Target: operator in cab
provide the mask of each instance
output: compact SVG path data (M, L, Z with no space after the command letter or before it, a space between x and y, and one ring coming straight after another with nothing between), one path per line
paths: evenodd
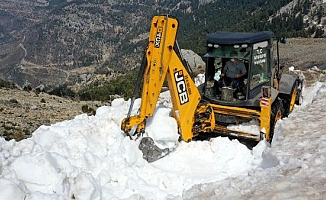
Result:
M236 58L232 58L228 61L227 61L225 65L221 74L221 80L220 86L228 86L232 85L232 88L237 88L241 82L242 81L243 81L242 77L246 75L247 71L245 66L243 62L240 61Z

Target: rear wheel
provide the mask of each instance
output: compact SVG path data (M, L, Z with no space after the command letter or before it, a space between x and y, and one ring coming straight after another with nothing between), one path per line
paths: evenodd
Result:
M268 140L268 142L270 142L271 144L274 135L276 122L282 118L283 117L282 112L283 114L283 104L281 100L280 99L276 99L274 103L272 105L270 124L270 136Z
M294 106L297 102L298 96L297 98L298 94L298 89L297 84L294 84L290 94L291 95L287 96L284 102L284 114L282 115L287 116L293 111L294 107Z
M299 80L297 86L297 93L296 97L297 95L295 102L295 104L300 105L302 104L303 100L302 92L303 82L302 80Z

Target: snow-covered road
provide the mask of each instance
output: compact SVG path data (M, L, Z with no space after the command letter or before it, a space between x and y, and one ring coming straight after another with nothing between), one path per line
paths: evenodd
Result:
M307 199L322 200L326 199L326 83L316 83L315 88L306 88L303 105L296 108L289 117L284 119L277 124L277 133L276 138L273 142L272 147L265 150L261 167L248 171L248 174L235 177L230 177L222 181L211 184L205 184L197 185L183 194L184 199L269 199L273 200L286 199L300 199L305 200Z

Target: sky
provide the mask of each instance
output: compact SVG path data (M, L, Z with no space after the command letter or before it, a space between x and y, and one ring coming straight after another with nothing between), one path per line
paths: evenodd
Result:
M194 141L187 143L177 141L177 126L174 118L170 117L171 107L171 101L168 92L161 93L155 115L147 121L146 131L148 135L156 139L159 144L170 147L173 151L168 155L158 161L151 163L146 162L142 157L142 153L138 149L139 140L131 140L123 134L120 128L120 123L127 114L131 100L115 99L110 106L104 106L97 109L95 116L79 115L72 119L56 123L49 126L42 125L33 133L32 137L18 142L13 140L9 141L0 138L0 200L14 200L18 199L33 200L57 200L75 199L86 200L109 199L157 200L164 199L178 200L185 199L326 199L326 82L317 82L310 87L304 87L304 97L302 105L296 106L291 114L277 123L274 139L271 145L265 141L261 141L251 150L236 140L231 140L225 137L219 137L206 141ZM137 98L132 114L136 114L141 101Z

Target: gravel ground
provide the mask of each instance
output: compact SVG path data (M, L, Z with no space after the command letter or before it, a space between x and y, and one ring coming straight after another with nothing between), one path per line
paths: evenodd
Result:
M91 115L95 113L97 107L104 105L104 103L98 102L75 101L43 93L36 94L35 92L30 92L13 89L6 89L2 88L0 91L0 136L4 137L7 140L14 139L19 140L30 137L31 133L35 131L40 125L50 125L60 121L71 119L80 114L85 113Z
M280 63L285 66L285 69L289 69L287 68L292 67L296 70L289 73L298 73L304 76L305 79L304 82L306 86L309 86L317 81L321 81L322 82L326 81L326 38L291 38L287 40L286 44L279 44L280 54ZM295 71L297 70L300 70L300 72Z
M286 44L279 44L281 62L288 66L293 66L298 69L305 70L310 68L314 66L319 66L323 65L324 69L326 69L326 38L291 38L287 39Z

